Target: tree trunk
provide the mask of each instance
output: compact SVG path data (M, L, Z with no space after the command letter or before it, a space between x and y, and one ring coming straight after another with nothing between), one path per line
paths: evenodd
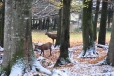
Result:
M69 37L70 39L69 33L70 19L70 6L71 0L63 0L63 21L61 29L61 42L60 51L60 55L55 65L56 66L58 66L60 64L61 65L62 64L63 65L67 63L68 63L72 62L69 60L68 50L69 44Z
M39 19L39 28L37 29L42 30L42 19Z
M57 22L58 18L59 17L54 17L53 22L53 30L56 30L57 23L58 21Z
M107 9L108 3L103 1L102 6L101 18L100 23L100 27L98 39L98 44L100 44L105 45L105 41L106 33L106 27L107 13Z
M28 61L28 59L26 55L28 55L26 51L26 46L24 46L26 41L25 35L26 33L25 34L26 30L25 32L26 26L26 21L25 17L26 17L27 10L25 9L26 5L27 4L25 2L21 1L16 1L6 0L5 7L6 5L5 12L6 10L5 15L5 31L4 35L5 33L4 38L4 54L2 66L4 67L7 72L7 75L11 74L10 73L11 68L14 64L15 63L17 62L15 61L21 58L22 58L27 61ZM25 57L24 55L25 52ZM25 3L24 5L23 3L24 3ZM21 16L22 15L24 16Z
M2 0L0 0L2 3L2 6L0 6L0 46L4 47L3 46L4 36L4 11L5 5L5 1L3 1L3 3Z
M12 2L9 0L10 1L6 0L5 3L5 24L4 29L5 27L4 32L4 53L2 66L7 69L5 69L7 72L7 76L10 72L10 68L11 54L12 54L11 49L11 45L12 47L11 42L11 32L12 18L12 12L11 14L12 10L12 7L11 9L12 5ZM9 8L8 9L8 7L9 7Z
M2 66L6 72L6 75L9 76L22 76L22 72L23 73L30 71L34 66L34 68L39 70L43 72L45 71L42 70L38 68L42 66L40 65L39 65L34 55L32 48L32 44L31 29L31 9L30 11L31 5L31 0L24 0L20 1L16 0L15 2L15 0L11 1L12 0L6 0L5 5L6 6L5 11L5 23L4 40L4 54ZM15 70L18 70L16 69L20 70L19 72L15 73ZM50 71L46 71L47 74L50 74Z
M92 5L92 0L86 2L86 0L84 0L84 5L87 5L89 7L84 7L83 10L83 17L82 22L83 20L82 24L82 28L83 42L83 50L79 57L86 57L89 51L90 52L93 54L96 54L95 46L93 38L93 31L92 18L92 7L91 9Z
M49 29L50 20L49 16L46 20L46 28L48 32Z
M106 63L109 65L114 66L114 21L113 21L111 34L111 39L109 44L109 48L106 60ZM114 16L113 15L113 17L114 17Z
M94 31L93 35L94 37L94 41L96 41L97 37L97 22L98 18L99 10L100 1L98 0L97 0L97 4L95 12L95 17L93 27L93 33Z
M109 24L112 22L113 16L113 4L109 4L108 8L107 9L108 12L107 13L108 27L109 29L111 25Z
M61 31L62 21L62 17L63 13L62 15L63 9L61 7L59 10L59 19L57 27L57 37L55 45L56 46L61 44Z
M43 30L47 28L44 26L46 26L45 22L45 18L44 17L42 24L42 28Z

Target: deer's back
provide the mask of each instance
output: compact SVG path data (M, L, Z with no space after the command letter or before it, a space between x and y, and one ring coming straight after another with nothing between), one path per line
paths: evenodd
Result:
M47 34L44 34L53 39L55 39L57 38L57 34L52 34L48 32L45 33Z
M53 43L47 42L49 43L46 43L42 45L41 46L42 51L43 50L47 50L51 48L52 44Z
M57 35L55 34L51 34L47 36L51 38L53 39L56 39L57 37Z

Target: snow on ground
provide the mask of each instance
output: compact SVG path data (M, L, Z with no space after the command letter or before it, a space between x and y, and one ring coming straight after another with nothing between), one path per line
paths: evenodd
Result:
M4 48L0 46L0 51L3 51L4 49Z
M3 55L4 48L0 46L0 64L4 61L2 60L4 53Z
M66 65L62 65L56 68L53 68L54 65L57 59L59 54L59 50L57 48L57 50L53 48L55 50L53 51L52 52L52 57L47 57L50 55L46 53L49 53L49 50L46 51L48 52L46 52L44 57L38 55L40 55L40 53L35 51L35 54L37 58L37 61L40 62L41 65L46 68L52 72L52 75L51 76L114 76L114 67L107 65L98 65L97 63L102 61L106 56L107 55L107 51L106 51L104 47L104 49L102 48L97 48L97 53L98 51L99 55L97 58L78 58L78 57L82 50L82 46L78 46L70 48L69 49L69 56L72 61L72 63ZM34 73L34 75L38 74L40 76L50 76L46 74L45 73L37 72L38 73ZM33 76L32 70L31 72L29 72L23 75L26 76Z
M82 46L78 46L70 48L69 49L69 57L71 58L72 62L71 64L65 65L61 65L60 67L54 68L53 67L56 61L53 62L49 60L52 58L48 59L47 57L45 58L43 57L42 59L41 55L38 59L40 59L39 62L42 63L42 61L46 63L46 64L43 63L42 65L46 67L46 68L51 70L52 72L52 76L114 76L114 67L107 65L98 65L97 63L102 61L105 57L107 54L107 50L106 52L107 47L105 48L97 48L98 51L97 51L99 55L97 58L83 58L85 59L81 58L78 58L78 56L81 52L82 49L79 49L83 47ZM44 74L41 75L40 73L40 76L48 76ZM49 64L50 62L50 65L45 65L48 64ZM55 52L54 50L53 52Z
M91 64L85 63L81 63L79 62L75 64L71 67L65 67L61 69L58 69L55 71L60 70L58 71L62 70L60 71L65 70L67 71L65 72L67 75L68 76L114 76L114 68L110 66L106 65L99 66ZM61 72L57 73L59 74ZM59 75L55 75L58 76L59 76ZM60 76L62 76L61 74Z

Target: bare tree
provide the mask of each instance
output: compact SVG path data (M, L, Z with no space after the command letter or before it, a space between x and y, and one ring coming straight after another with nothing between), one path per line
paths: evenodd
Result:
M100 23L100 27L98 39L98 44L100 44L105 45L106 31L106 27L107 13L107 8L108 4L105 0L104 2L103 0L102 5L101 18ZM107 0L107 1L108 1L109 0Z
M63 17L62 22L63 20L61 28L61 40L60 51L60 55L55 65L56 66L60 65L58 64L63 65L67 63L71 63L70 62L68 54L69 40L70 39L69 34L70 18L70 6L71 0L63 0Z
M82 28L83 42L83 48L82 53L78 56L81 57L87 57L88 55L91 56L93 54L97 54L96 50L95 49L95 45L93 37L93 31L92 18L92 7L91 9L92 5L92 0L88 1L84 0L84 5L87 7L83 7L83 13L82 24Z
M106 63L109 65L114 66L114 21L113 19L112 28L111 35L111 39L109 45L108 53L106 59ZM113 16L114 18L114 15Z
M59 10L59 18L57 28L57 37L55 45L56 46L61 44L61 31L62 21L62 17L63 13L62 15L63 9L61 7Z
M4 9L5 7L4 0L0 0L1 5L0 8L0 46L4 47L3 46L4 36Z
M96 3L95 16L93 24L93 30L94 34L93 32L94 40L95 42L97 38L97 23L99 11L100 0L97 0Z
M6 71L6 75L9 76L22 76L22 73L29 71L33 69L36 71L35 69L39 69L37 70L44 72L48 74L50 74L52 73L48 70L42 67L37 61L35 56L34 55L32 47L31 29L31 0L20 0L22 1L16 0L6 0L5 5L5 22L4 39L4 54L2 66L4 69L2 70ZM17 73L15 73L15 70L18 70L16 69L21 70ZM39 68L42 68L46 70L48 71L45 71Z

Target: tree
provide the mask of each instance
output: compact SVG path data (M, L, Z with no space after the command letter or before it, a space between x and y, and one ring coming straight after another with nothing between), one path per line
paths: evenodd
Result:
M57 37L55 45L56 46L61 44L61 32L62 20L62 16L63 14L62 13L63 11L61 7L59 10L59 18L57 28Z
M108 14L107 18L108 16L107 20L108 18L108 28L110 28L110 22L112 21L113 15L113 5L111 3L108 7L107 12L108 10L107 16Z
M40 71L44 72L44 69L47 70L45 73L50 74L51 74L51 72L44 68L38 63L35 57L32 49L32 45L31 30L31 9L30 11L31 5L31 0L20 0L22 1L15 0L17 1L13 0L6 0L5 3L5 22L4 39L4 54L2 66L4 71L6 71L6 75L9 76L18 76L16 75L22 76L22 73L29 71L32 69L38 69ZM18 68L19 72L17 73L15 73L15 69L16 71ZM43 68L43 70L40 69L40 67Z
M45 18L43 18L42 27L43 30L47 28L44 26L46 26L45 22Z
M39 28L37 29L42 30L42 19L43 18L39 19Z
M56 29L58 23L57 19L58 21L58 16L55 16L53 19L53 30L57 30Z
M60 55L55 65L55 66L59 66L57 65L61 64L59 65L63 64L63 65L67 63L71 63L70 62L68 54L69 40L70 36L69 38L69 33L70 19L70 6L71 0L63 0L63 19L61 20L63 20L61 28L61 40L60 51Z
M106 33L106 27L107 13L107 9L108 3L104 1L103 0L102 5L101 18L100 23L100 27L98 39L98 44L100 44L105 45L105 41Z
M97 0L97 4L95 12L95 16L93 24L93 31L94 33L93 32L94 40L95 42L97 38L97 23L99 10L100 0Z
M89 54L97 54L95 49L95 45L93 37L93 31L92 18L92 7L91 9L92 5L92 0L88 1L84 0L84 5L87 7L83 7L83 13L82 24L82 28L83 42L83 48L82 53L78 56L80 57L84 57L85 55L85 57Z
M4 36L4 9L5 7L4 0L2 0L4 1L0 0L0 46L4 47L3 46Z
M108 53L106 59L106 63L109 65L114 66L114 21L113 21L111 34L111 39L109 45Z

